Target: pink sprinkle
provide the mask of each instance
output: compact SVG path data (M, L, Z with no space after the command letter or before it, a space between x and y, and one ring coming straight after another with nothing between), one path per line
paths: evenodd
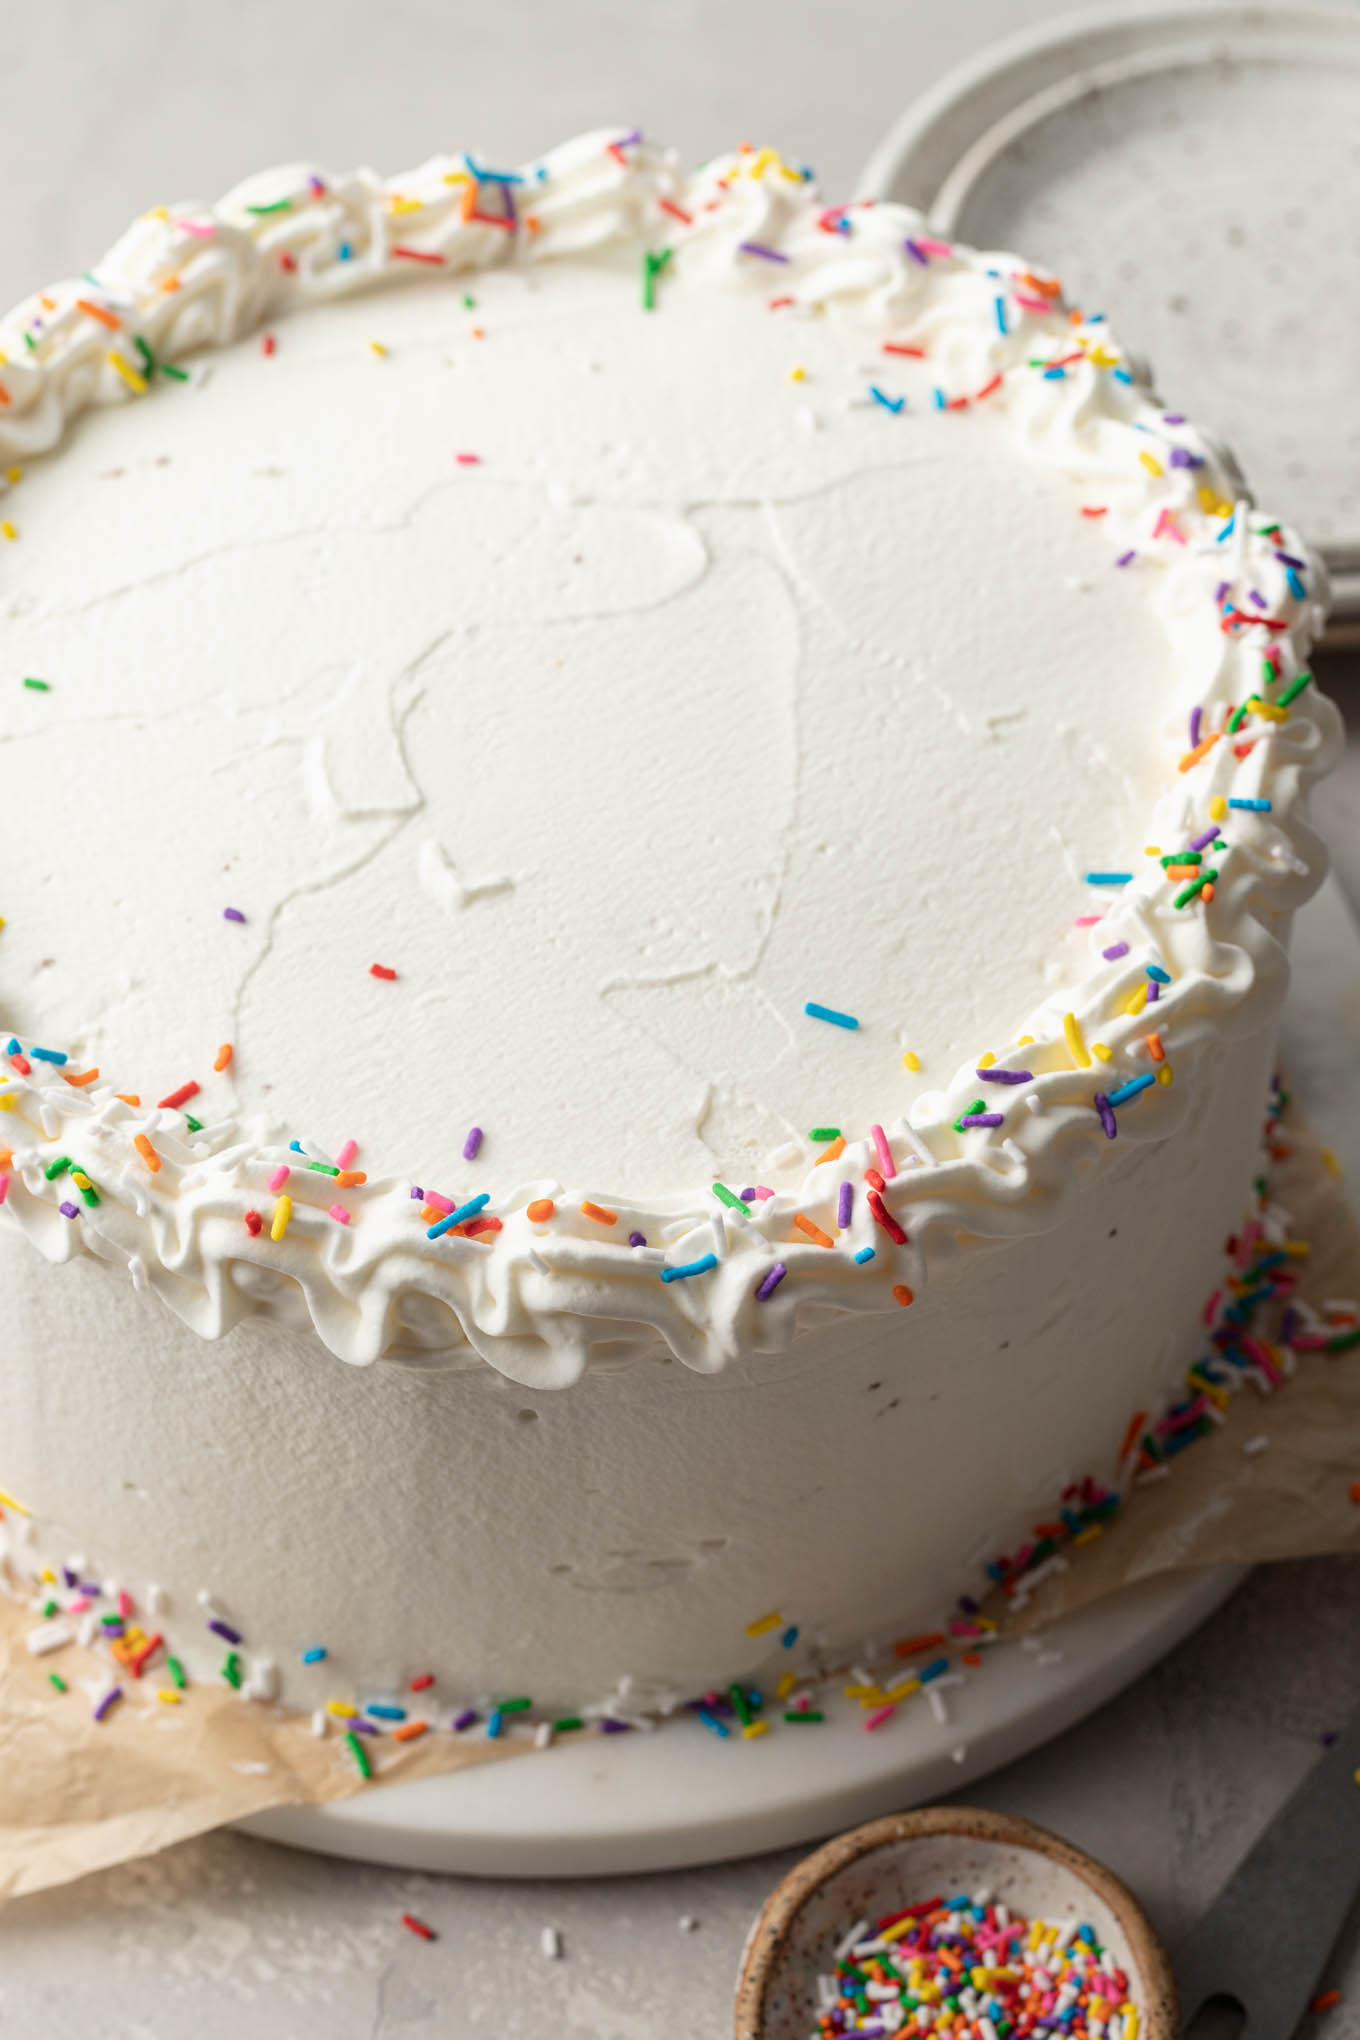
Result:
M753 1191L753 1196L763 1201L773 1198L776 1194L773 1189L766 1186L756 1186Z
M276 351L277 343L274 334L265 334L262 339L261 346L262 353L267 357L273 355Z
M940 241L920 236L916 236L917 244L929 254L944 257L952 256L953 250L951 245Z
M863 1723L863 1727L867 1732L871 1732L879 1728L892 1718L896 1710L895 1705L890 1703L877 1709L866 1717Z
M341 1169L347 1169L358 1153L358 1142L352 1138L346 1140L342 1145L336 1156L336 1166Z
M481 464L481 456L471 452L460 452L455 455L455 462L460 465L469 466Z
M289 1177L289 1166L281 1163L273 1172L269 1179L268 1186L271 1192L277 1194L287 1182Z
M65 1612L72 1614L86 1611L92 1605L90 1596L81 1595L75 1597L66 1604Z
M215 224L198 222L181 219L175 223L180 230L198 238L211 238L216 232Z
M1046 300L1016 291L1012 291L1012 300L1018 307L1040 313L1048 313L1051 308ZM930 245L922 243L923 247Z
M4 1203L7 1195L11 1179L9 1173L0 1173L0 1206Z
M885 1179L890 1179L896 1175L895 1163L882 1126L874 1123L870 1129L871 1137L878 1156L881 1172Z
M131 1596L126 1590L119 1590L116 1603L119 1615L125 1620L131 1618L135 1612L135 1606Z
M427 1191L425 1201L432 1207L443 1214L450 1212L456 1208L454 1202L440 1193L433 1191Z
M351 1214L349 1210L337 1202L329 1207L329 1215L337 1222L343 1225L348 1225L351 1221Z
M1078 927L1085 927L1097 925L1103 917L1095 914L1078 917L1073 924Z

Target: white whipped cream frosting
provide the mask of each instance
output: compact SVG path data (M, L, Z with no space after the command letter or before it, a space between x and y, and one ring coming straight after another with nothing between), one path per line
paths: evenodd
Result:
M1335 749L1336 717L1310 686L1270 713L1301 672L1320 619L1321 570L1299 540L1252 509L1230 464L1136 378L1115 341L1015 258L941 247L903 207L825 211L808 181L765 150L682 175L662 151L605 133L566 145L505 184L459 157L393 180L272 171L221 203L148 214L91 274L22 305L0 331L0 463L33 463L2 508L19 536L0 556L0 793L7 818L0 999L21 1051L0 1094L10 1210L52 1261L87 1251L126 1267L210 1337L248 1311L297 1312L346 1360L470 1344L504 1374L542 1387L570 1382L613 1328L652 1324L693 1368L788 1344L807 1305L889 1311L960 1238L1043 1231L1110 1149L1093 1098L1155 1071L1152 1030L1173 1072L1116 1113L1120 1139L1174 1138L1206 1047L1267 1021L1287 976L1279 932L1322 868L1298 798ZM1225 815L1213 900L1180 905L1159 857L1206 833L1214 798L1270 802ZM413 1184L499 1220L500 1230L432 1238ZM893 1160L884 1200L910 1240L896 1245L869 1209L862 1178L883 1156ZM1126 1011L1151 962L1166 979L1155 1007ZM321 1174L353 1135L362 1183ZM819 1168L812 1128L841 1128L847 1150ZM806 1016L807 1000L857 1016L855 1032ZM185 1110L154 1103L192 1078L202 1086ZM978 1073L987 1058L1031 1077L1011 1086ZM956 1129L977 1098L1004 1123Z

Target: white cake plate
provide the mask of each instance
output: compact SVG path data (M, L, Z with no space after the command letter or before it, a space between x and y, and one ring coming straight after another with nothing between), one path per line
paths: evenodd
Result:
M1156 1578L1077 1612L1046 1631L1042 1654L1010 1643L996 1649L962 1687L948 1691L949 1720L940 1724L923 1704L902 1710L878 1732L865 1733L861 1709L836 1694L823 1726L783 1730L752 1742L716 1739L690 1716L653 1732L585 1740L436 1778L384 1787L331 1806L275 1809L240 1823L254 1835L323 1853L429 1871L506 1877L589 1876L673 1869L792 1845L885 1812L943 1795L1022 1755L1102 1705L1198 1626L1246 1576L1244 1568L1222 1567ZM1334 879L1299 917L1294 938L1295 982L1283 1035L1290 1080L1318 1119L1352 1181L1360 1183L1360 1084L1350 1039L1336 1016L1360 1013L1360 943L1352 914Z

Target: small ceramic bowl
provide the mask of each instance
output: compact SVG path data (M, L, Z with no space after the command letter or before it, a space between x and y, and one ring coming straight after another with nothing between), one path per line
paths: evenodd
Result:
M816 2030L817 1976L830 1970L834 1947L856 1918L878 1916L931 1895L986 1890L1016 1911L1058 1922L1072 1917L1088 1923L1128 1974L1140 2018L1140 2040L1178 2040L1178 2012L1170 1961L1155 1931L1127 1889L1105 1867L1061 1839L1020 1818L964 1807L941 1807L885 1817L840 1835L796 1866L772 1893L747 1940L738 1984L735 2029L737 2040L806 2040Z

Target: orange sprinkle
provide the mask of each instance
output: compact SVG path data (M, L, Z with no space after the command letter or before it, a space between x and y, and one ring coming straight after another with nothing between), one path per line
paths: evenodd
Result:
M617 1222L617 1213L588 1200L579 1206L582 1214L598 1223L607 1226L614 1226Z
M1321 1993L1311 2001L1309 2009L1314 2013L1322 2013L1331 2009L1341 2001L1341 1992L1337 1989L1332 1989ZM1353 1491L1353 1499L1357 1498Z
M1107 514L1107 506L1082 506L1081 515L1086 518L1091 519L1102 517Z
M1200 866L1192 864L1187 865L1179 864L1164 867L1164 874L1167 879L1176 880L1192 880L1200 877Z
M531 1222L540 1223L552 1218L555 1212L555 1204L552 1199L540 1198L531 1201L526 1208L526 1216Z
M807 1216L801 1213L794 1215L793 1224L816 1244L828 1248L834 1245L833 1240Z
M115 1094L116 1098L134 1108L139 1107L141 1102L139 1094Z
M1184 755L1179 762L1178 771L1183 774L1193 768L1219 740L1216 732L1205 737L1191 750Z
M1159 1032L1152 1032L1146 1038L1146 1045L1153 1060L1158 1063L1164 1062L1165 1052Z
M367 1180L366 1171L340 1170L333 1180L338 1187L348 1188L364 1184Z
M971 1667L976 1667L982 1663L982 1658L980 1652L968 1651L960 1654L961 1662Z
M233 1057L233 1048L231 1043L224 1043L219 1048L213 1066L214 1071L219 1072L228 1067Z
M83 1088L94 1082L100 1074L98 1067L94 1067L88 1071L77 1073L63 1069L61 1073L65 1081L74 1088Z
M835 1140L828 1144L818 1156L815 1166L819 1166L826 1162L837 1159L845 1149L847 1144L844 1136L838 1135Z
M1360 1506L1360 1481L1351 1482L1349 1489L1349 1498L1352 1504Z
M914 1301L914 1293L909 1286L902 1284L896 1284L893 1289L892 1293L895 1301L902 1307L910 1306Z
M105 308L86 298L76 299L76 309L91 317L110 330L120 330L121 323L117 316Z
M463 221L468 222L472 220L477 208L478 187L474 180L469 180L464 186L460 196L460 214Z
M1148 1411L1138 1409L1130 1419L1118 1456L1121 1462L1132 1448L1142 1432L1148 1420Z
M152 1174L160 1172L162 1164L161 1159L144 1134L137 1134L134 1138L134 1145Z
M1213 882L1209 880L1202 888L1200 898L1206 904L1211 902L1215 896L1215 886Z
M413 1741L427 1733L428 1725L424 1720L413 1720L402 1723L392 1731L393 1739L400 1742Z

